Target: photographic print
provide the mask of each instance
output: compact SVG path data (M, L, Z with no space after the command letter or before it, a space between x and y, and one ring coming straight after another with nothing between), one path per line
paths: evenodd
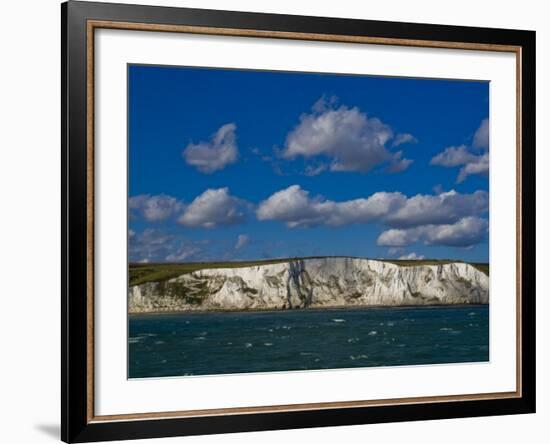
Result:
M459 363L489 361L489 85L486 81L411 78L130 64L128 70L128 378L142 378Z
M136 439L531 413L536 411L535 99L536 34L523 30L68 1L61 7L61 222L61 438L67 442Z

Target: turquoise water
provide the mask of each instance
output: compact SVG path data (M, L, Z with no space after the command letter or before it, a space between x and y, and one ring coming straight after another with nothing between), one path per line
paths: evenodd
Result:
M161 315L133 315L129 317L129 378L303 370L489 361L489 306L456 306L447 307L298 310L270 312L175 314Z

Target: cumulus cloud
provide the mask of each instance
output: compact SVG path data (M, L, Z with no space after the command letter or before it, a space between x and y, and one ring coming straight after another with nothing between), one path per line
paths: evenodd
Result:
M480 190L470 194L461 194L453 190L435 195L417 195L408 197L399 192L378 192L368 197L338 202L327 199L321 196L312 196L298 185L293 185L275 193L260 203L255 213L259 220L276 220L284 223L290 228L315 226L319 225L338 226L352 224L380 223L388 227L378 238L378 245L396 248L404 247L419 241L429 245L442 245L460 247L466 247L483 241L487 229L487 221L481 217L488 211L488 193Z
M179 224L189 227L194 227L211 228L219 226L236 224L242 222L245 218L245 210L247 204L242 200L230 195L228 187L226 187L218 189L208 189L192 201L178 219Z
M392 146L395 147L407 143L418 143L418 140L411 134L406 133L402 134L398 134L394 139L392 142Z
M256 211L256 215L259 220L276 220L286 222L288 226L294 227L301 225L312 225L318 222L319 219L314 208L312 208L315 203L309 198L309 192L302 190L299 185L293 185L285 189L277 192L273 194L267 199L261 202Z
M431 225L433 224L406 229L392 229L384 231L378 238L377 244L381 246L394 247L404 247L417 242L422 242L428 245L439 245L459 247L469 247L483 241L488 229L488 221L479 217L470 216L463 218L453 224Z
M200 247L192 245L183 245L177 249L172 253L168 254L165 258L165 262L179 262L191 259L203 250Z
M485 153L480 155L476 155L469 152L465 146L461 146L459 147L450 147L437 155L431 160L430 164L446 167L454 167L462 165L457 178L457 183L462 183L469 175L478 174L488 175L489 171L489 154Z
M167 219L183 209L184 206L182 202L175 198L164 194L155 195L144 194L130 197L128 205L129 205L130 215L132 217L141 217L149 222L159 222Z
M243 234L239 234L241 235L238 235L236 243L234 248L236 249L234 250L238 250L244 247L248 244L250 239L248 235Z
M390 193L382 192L376 193L366 199L362 198L341 202L336 202L324 199L320 196L311 198L308 191L304 190L298 185L294 185L275 193L260 203L256 211L257 219L262 220L276 220L285 222L288 227L310 226L324 224L336 226L354 223L369 223L381 218L406 199L401 193Z
M135 263L146 263L177 262L203 260L209 257L207 249L210 243L205 241L188 239L177 233L169 233L162 230L149 228L139 232L140 231L129 230L128 250L129 261Z
M204 141L197 144L190 143L185 149L182 154L186 162L203 173L209 174L223 169L228 165L236 162L238 157L238 149L236 141L236 125L231 122L220 127L207 143Z
M463 165L476 160L477 156L469 152L465 144L457 147L452 146L447 148L442 152L433 157L430 162L431 165L436 165L444 167L454 167L458 166Z
M202 252L202 248L200 244L156 229L146 229L140 233L133 230L129 230L128 250L129 260L132 262L139 262L143 263L154 262L175 262L197 258Z
M473 146L477 148L488 149L489 147L489 119L484 119L481 123L479 128L476 131L473 138Z
M311 197L309 192L296 184L275 193L260 203L255 213L259 220L275 220L283 222L290 228L303 226L326 225L337 226L351 224L380 222L391 227L402 228L431 224L444 224L453 223L464 217L479 215L488 210L488 194L484 191L477 191L471 194L460 194L453 190L439 195L417 195L409 198L399 192L378 192L368 197L339 202L328 200L320 196Z
M425 195L419 194L403 200L401 205L385 217L384 222L391 227L404 228L421 225L432 224L446 224L455 222L463 217L479 215L487 211L489 203L489 196L487 192L479 190L471 194L462 194L452 190L435 195Z
M488 230L488 224L487 220L477 217L465 217L454 224L436 226L434 231L426 230L425 226L423 236L428 244L433 245L442 245L462 247L468 247L481 242L484 238Z
M400 229L391 229L385 231L381 233L377 240L377 244L381 246L387 246L395 248L400 247L406 246L418 240L418 236L413 238L413 233L406 230Z
M393 155L392 160L386 171L393 173L401 172L407 169L414 161L411 159L402 158L403 152L399 151Z
M400 256L399 259L402 260L421 260L425 259L425 256L421 255L417 255L415 252L411 252L411 253L404 255Z
M304 174L307 176L315 176L320 174L328 169L328 166L325 164L321 164L316 166L311 165L307 165L305 169Z
M432 158L429 164L449 168L461 166L457 179L457 183L462 183L468 176L476 174L479 175L489 175L489 153L486 151L480 154L472 152L472 148L465 145L461 145L457 147L452 146L447 148L443 151ZM487 151L489 147L489 123L488 119L484 119L474 134L473 143L473 148L480 148Z
M213 239L191 239L186 237L182 230L154 229L148 228L142 231L135 230L128 240L128 254L130 263L151 263L230 260L235 259L238 252L246 246L249 241L248 236L242 235L237 238L237 243L230 237ZM239 249L235 247L240 243Z
M462 183L469 175L476 174L489 175L489 153L482 154L484 155L479 156L473 161L469 162L462 167L459 172L457 179L457 183Z
M300 156L307 159L319 156L330 158L329 170L334 171L350 171L366 173L376 166L386 162L391 163L394 158L392 153L386 148L386 144L394 137L392 129L377 118L369 117L356 107L350 108L343 105L336 108L334 99L328 100L321 98L313 107L311 113L301 115L299 124L287 135L285 146L282 153L284 158L293 159ZM400 166L396 168L404 169L411 163L404 159L399 158Z

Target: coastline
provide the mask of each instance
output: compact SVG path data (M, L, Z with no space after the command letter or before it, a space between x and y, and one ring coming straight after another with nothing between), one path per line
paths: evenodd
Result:
M218 314L229 313L233 314L272 313L277 313L331 311L341 311L397 309L452 308L478 307L487 306L491 304L476 303L468 304L463 303L459 304L443 304L409 305L381 305L345 306L315 307L288 309L280 309L276 310L259 308L246 310L230 309L202 310L182 310L176 311L172 310L160 311L138 312L127 312L128 317L149 316L172 315L189 315Z

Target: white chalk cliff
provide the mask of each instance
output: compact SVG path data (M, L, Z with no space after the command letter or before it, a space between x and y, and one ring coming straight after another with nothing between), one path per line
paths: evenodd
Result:
M280 263L238 268L205 269L182 275L164 282L151 282L129 287L129 313L140 313L170 311L215 310L280 309L335 307L467 304L487 304L489 300L489 277L471 265L464 263L404 266L376 260L335 257L296 260Z

